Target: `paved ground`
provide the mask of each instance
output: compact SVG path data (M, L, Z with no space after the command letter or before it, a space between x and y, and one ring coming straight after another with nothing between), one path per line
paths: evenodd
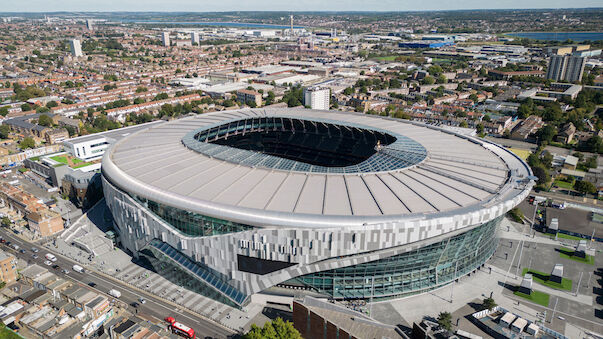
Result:
M265 303L258 303L252 302L242 310L230 307L177 285L150 270L135 263L130 256L117 247L109 251L104 251L101 255L94 257L71 244L74 240L86 237L85 242L90 243L96 238L96 243L105 238L105 232L111 228L112 219L103 199L83 216L74 222L73 226L65 231L60 238L50 244L50 248L80 263L86 267L91 268L120 280L129 285L157 296L178 305L183 309L187 309L202 315L236 331L248 331L253 323L261 325L269 319L271 310L265 310Z
M549 225L551 218L559 218L559 228L565 230L582 234L589 236L595 231L595 236L598 237L603 238L603 224L592 221L592 212L581 209L569 207L563 210L550 207L539 206L538 209L546 211L546 224ZM525 217L531 220L534 212L534 205L530 204L526 201L524 201L518 206L523 213Z
M67 275L58 270L52 272L65 279L71 280L75 283L87 288L92 288L100 293L106 294L112 288L119 290L122 294L119 300L126 304L129 311L145 319L151 319L156 323L161 323L166 315L171 315L194 328L198 337L203 338L207 336L214 338L229 338L235 335L233 331L220 326L200 315L178 307L173 303L147 293L127 284L123 283L109 275L92 271L84 273L72 272L71 267L75 262L55 251L35 246L40 249L39 258L35 259L31 257L31 244L1 228L0 233L7 240L17 244L22 248L27 249L25 254L19 253L6 246L2 246L3 249L28 262L28 264L34 263L46 267L43 262L45 261L44 254L48 252L55 254L57 258L56 264L71 271ZM137 307L130 306L144 296L146 303ZM89 286L94 283L94 287Z
M603 305L603 271L595 269L603 266L603 256L598 255L596 265L579 264L568 260L562 260L554 249L562 244L549 238L540 237L530 238L521 232L527 228L509 222L505 219L499 230L500 241L498 249L485 267L468 276L462 277L458 282L427 293L402 299L374 303L372 316L376 319L392 325L412 326L412 322L420 322L424 316L436 318L440 311L449 311L453 316L453 324L459 318L458 328L482 336L486 335L467 320L466 316L474 312L483 299L491 295L499 305L517 314L533 321L540 319L546 310L546 326L562 333L579 334L570 338L581 337L585 330L603 333L603 317L599 311ZM547 308L536 305L514 295L507 286L520 284L521 279L515 275L521 252L521 267L530 267L542 271L550 271L555 262L563 263L566 268L566 276L576 281L577 286L580 272L584 272L578 297L570 292L559 291L540 286L536 288L551 294L550 304ZM527 245L522 248L517 245L524 239ZM597 250L601 250L601 245L597 244ZM558 298L557 306L553 305Z

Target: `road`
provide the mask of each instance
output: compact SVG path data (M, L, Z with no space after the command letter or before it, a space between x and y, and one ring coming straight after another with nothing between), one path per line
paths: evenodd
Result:
M75 262L41 246L27 242L13 234L8 230L2 227L0 234L5 240L18 245L21 249L25 249L27 253L20 253L2 243L2 249L32 264L34 263L44 267L48 267L53 273L61 277L75 282L108 296L107 292L114 288L121 292L120 300L127 303L129 311L137 316L158 322L162 321L167 316L172 316L177 320L193 328L198 338L226 338L235 336L235 332L219 325L210 320L203 318L145 292L141 292L130 286L106 277L93 271L88 271L84 273L75 272L71 269ZM61 268L55 270L44 264L46 253L52 253L58 258L55 263ZM136 307L131 306L142 296L147 302ZM37 260L33 258L32 246L39 249ZM70 272L66 274L62 273L61 269L66 269ZM94 289L87 284L94 283Z

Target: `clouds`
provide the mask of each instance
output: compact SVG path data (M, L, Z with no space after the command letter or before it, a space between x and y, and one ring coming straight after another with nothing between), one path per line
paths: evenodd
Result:
M426 0L422 1L400 0L328 0L300 0L294 1L272 0L144 0L40 0L18 1L0 0L2 4L0 11L27 12L84 11L180 11L185 12L232 11L392 11L448 10L465 9L497 8L566 8L570 6L575 8L586 7L601 7L600 0L575 0L570 2L557 0L498 0L494 1L472 0Z

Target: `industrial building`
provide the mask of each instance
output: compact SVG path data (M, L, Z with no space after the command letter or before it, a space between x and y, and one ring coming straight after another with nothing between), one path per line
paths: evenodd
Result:
M496 229L505 214L525 199L533 185L531 170L521 159L506 149L490 142L421 123L364 114L294 108L263 108L234 110L198 115L160 124L125 136L107 149L102 161L102 179L105 198L116 223L121 244L133 255L173 282L232 306L243 307L253 294L267 290L277 294L276 286L295 289L295 294L310 291L334 299L388 299L424 292L440 287L481 267L497 247Z

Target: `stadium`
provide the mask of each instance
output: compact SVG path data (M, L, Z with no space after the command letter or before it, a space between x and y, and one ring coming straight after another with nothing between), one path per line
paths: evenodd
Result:
M501 146L447 129L398 119L347 112L321 111L298 108L239 109L203 114L159 124L124 137L109 148L102 159L102 174L105 197L115 221L121 245L143 264L184 287L235 307L244 307L252 294L267 290L293 289L336 299L386 299L421 293L444 285L481 267L497 247L496 229L505 213L520 203L528 194L533 184L531 170L521 159Z

